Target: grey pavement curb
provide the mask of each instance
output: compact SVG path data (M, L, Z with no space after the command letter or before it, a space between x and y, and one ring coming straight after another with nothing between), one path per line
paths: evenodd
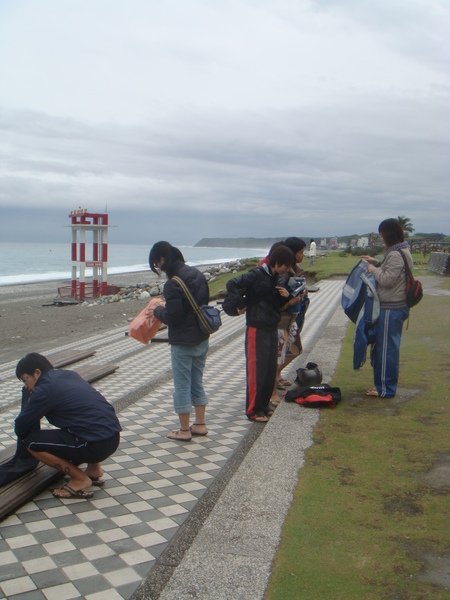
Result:
M202 519L186 526L186 531L191 535L190 546L181 548L180 556L172 563L167 559L175 550L168 550L159 567L160 579L152 572L133 597L137 600L145 599L156 600L190 599L207 600L262 599L270 576L272 562L278 547L282 526L290 506L298 479L299 470L304 464L305 451L311 445L314 428L319 418L319 411L303 408L293 404L281 403L272 418L259 435L253 437L254 425L245 441L249 452L236 454L235 464L219 484L216 492L223 490L219 498L213 489L210 498L205 500L209 508L206 512L201 501L197 512L204 515ZM336 366L348 321L338 307L308 357L319 364L324 374L324 381L330 381ZM181 543L178 537L171 546Z

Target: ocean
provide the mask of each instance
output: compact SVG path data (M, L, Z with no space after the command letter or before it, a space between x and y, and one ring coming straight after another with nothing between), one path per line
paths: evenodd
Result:
M0 242L0 285L11 285L25 283L66 279L71 279L71 243L22 243ZM109 255L108 266L108 274L115 274L131 272L145 271L149 269L148 263L149 245L117 244L109 243L108 248ZM187 263L191 265L210 264L217 264L241 258L258 257L265 256L268 249L242 248L229 248L178 246L182 252ZM91 258L91 248L87 247L87 261ZM86 276L91 276L91 270L86 268Z

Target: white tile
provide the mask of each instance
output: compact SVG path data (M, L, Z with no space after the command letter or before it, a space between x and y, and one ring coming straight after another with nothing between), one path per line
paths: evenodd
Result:
M3 520L1 524L3 528L4 527L16 525L20 525L22 524L19 518L15 515L10 515L10 516Z
M103 498L92 500L91 499L91 504L95 506L96 508L100 509L119 505L119 502L117 501L113 498L109 497L110 498Z
M36 539L30 534L28 535L24 535L6 539L7 544L13 549L23 548L29 546L37 544Z
M124 455L119 455L114 457L114 461L121 464L122 463L130 462L134 460L136 460L131 456L130 456L123 454Z
M63 527L62 526L61 531L65 537L71 539L78 536L89 534L91 533L91 530L84 524L81 523L79 524Z
M38 589L30 577L25 576L19 578L8 580L10 581L4 581L0 583L0 589L2 590L5 597L8 598L16 594L21 594Z
M65 567L62 569L67 576L71 580L75 580L85 578L91 576L97 575L98 573L97 569L89 562L85 562Z
M44 549L46 550L48 554L52 555L56 555L65 552L71 551L75 549L75 546L68 540L61 540L43 544Z
M121 595L115 590L111 588L111 589L86 595L85 598L87 600L123 600L123 596Z
M167 464L167 466L168 466L174 469L178 469L184 467L189 467L190 465L190 463L184 460L177 460Z
M155 480L148 483L152 486L152 487L157 489L160 488L167 487L173 485L170 481L165 479L160 479L162 480Z
M114 587L116 587L143 580L141 577L135 570L130 567L126 568L120 569L107 573L105 573L104 576Z
M141 467L140 467L129 469L129 471L135 475L141 475L139 474L149 473L153 471L147 467L143 466Z
M111 520L119 527L123 527L139 523L141 523L141 520L139 518L132 514L124 514L126 515L122 515L115 517L114 516Z
M35 503L31 501L26 504L18 509L17 508L16 515L32 512L40 509L38 507Z
M129 565L134 565L152 561L156 558L153 555L143 548L139 550L136 550L121 554L121 558Z
M66 583L59 585L42 589L42 592L48 600L69 600L73 598L80 598L80 593L72 583Z
M134 537L134 541L143 547L149 547L166 542L167 540L155 531L155 532L148 533L141 536Z
M28 530L32 533L37 532L53 529L55 529L55 525L49 520L40 520L42 521L38 521L30 522L25 525Z
M198 499L193 495L187 492L185 493L176 494L171 496L170 495L170 499L174 501L176 503L181 503L190 501Z
M196 465L197 468L203 471L209 471L216 470L218 469L217 465L209 463L205 463L201 465Z
M123 505L132 513L136 513L152 509L153 507L152 505L147 502L143 500L142 501L138 501L125 504Z
M160 476L164 478L167 478L174 477L182 475L183 474L179 471L175 469L169 469L167 470L161 471L157 474Z
M12 551L2 551L4 552L0 552L0 565L5 565L14 563L18 562L16 557Z
M119 478L117 481L121 484L127 486L132 484L141 483L142 481L141 479L135 476L127 476L129 477Z
M57 568L56 564L51 557L41 557L41 558L24 561L22 564L28 574L32 574Z
M189 511L188 510L180 505L175 504L169 506L158 508L160 509L158 510L166 516L172 516L185 513Z
M170 454L171 453L166 450L156 450L152 452L153 457L154 456L166 456ZM169 444L173 445L172 443Z
M104 513L99 510L93 510L89 511L78 513L78 518L85 523L86 523L99 520L105 517Z
M119 486L115 487L109 487L104 490L111 496L114 497L122 495L127 494L129 493L129 489L127 487L123 486Z
M188 491L194 491L202 489L206 489L207 488L203 485L197 482L191 482L193 483L181 484L178 486Z
M148 524L156 531L162 531L177 526L176 522L169 518L163 518L159 519L153 520Z
M165 495L160 492L159 491L154 489L155 490L151 490L138 492L137 493L138 496L145 500L150 500L156 498L162 497Z
M57 517L64 516L72 514L72 511L66 506L60 506L56 507L43 510L44 514L50 519Z
M200 481L212 478L212 475L208 473L204 472L200 473L198 473L190 474L189 477L195 481Z
M95 546L85 548L80 550L83 554L89 560L93 560L110 556L116 553L105 544L100 544Z
M119 540L129 538L128 534L124 531L120 529L112 529L104 531L98 532L97 535L99 537L106 543Z
M150 457L152 458L138 460L140 463L147 466L163 463L162 462L161 460L154 457Z

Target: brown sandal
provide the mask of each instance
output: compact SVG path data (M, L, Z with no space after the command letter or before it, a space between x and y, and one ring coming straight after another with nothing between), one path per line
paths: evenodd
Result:
M379 397L379 393L378 392L375 388L371 388L366 391L366 396L373 397Z
M190 428L191 434L194 436L205 436L208 434L208 430L206 428L206 424L204 423L193 423L191 427ZM197 427L203 427L206 429L205 430L201 432L195 429L193 429Z
M192 434L190 433L190 429L184 430L186 429L178 429L180 430L175 430L171 432L166 437L172 440L186 442L190 442L192 439ZM182 432L187 432L190 434L189 437L184 436Z

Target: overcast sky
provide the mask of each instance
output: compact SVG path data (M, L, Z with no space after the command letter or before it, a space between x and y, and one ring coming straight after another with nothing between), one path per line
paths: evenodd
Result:
M111 235L122 242L151 242L163 238L179 244L194 243L202 237L258 237L290 235L327 236L375 231L381 219L402 214L410 218L417 231L450 233L449 181L450 177L450 2L441 0L95 0L0 0L0 240L23 239L61 241L68 238L68 211L79 206L101 212L107 208L115 228Z

